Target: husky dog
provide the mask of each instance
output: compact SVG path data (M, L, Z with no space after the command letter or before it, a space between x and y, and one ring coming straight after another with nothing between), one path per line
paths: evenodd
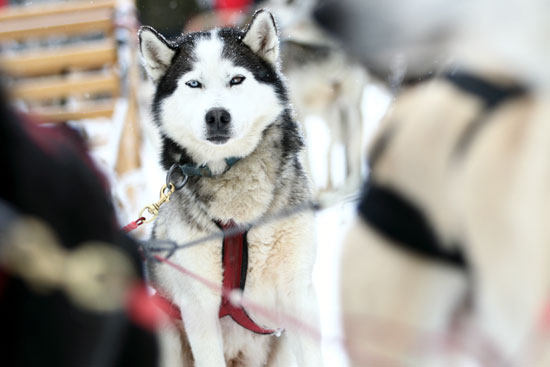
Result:
M225 224L232 222L243 224L310 200L310 184L304 172L300 158L303 142L299 126L293 119L285 84L279 70L279 44L276 24L270 12L259 10L246 29L226 28L187 34L174 41L167 40L150 27L143 27L139 33L141 51L147 72L156 84L152 111L163 137L162 164L166 170L174 164L207 168L210 174L203 177L190 177L186 186L173 194L171 199L162 207L154 229L154 238L183 242L200 238L220 230L216 223ZM251 310L246 311L257 324L274 329L285 328L281 337L259 335L243 328L230 317L218 318L222 295L162 264L156 264L151 267L154 286L181 311L183 321L177 335L164 334L164 365L208 367L221 366L322 366L319 341L281 321L276 323ZM315 256L313 214L305 213L250 229L246 238L248 245L248 266L243 296L273 311L276 315L289 314L312 326L319 325L317 303L311 277ZM221 285L224 271L222 264L222 241L218 240L177 252L170 259L185 268Z
M353 365L363 365L366 346L392 354L401 365L458 366L467 364L545 366L542 355L550 356L550 339L540 339L540 317L550 292L550 211L547 206L550 199L550 94L548 1L480 1L467 8L465 4L440 0L422 2L349 0L350 11L343 10L344 22L334 22L336 10L343 7L341 3L317 12L317 18L349 41L349 45L376 74L388 76L396 72L409 82L435 70L440 72L431 81L406 87L399 93L370 148L371 173L360 209L361 216L350 233L343 253L342 302L345 332ZM450 340L461 347L451 353L445 347Z
M314 115L323 119L327 125L330 133L330 140L326 160L328 169L326 188L330 189L334 188L332 154L337 144L342 144L345 149L345 185L351 189L355 189L360 185L363 162L363 125L361 111L361 101L364 88L368 80L367 74L363 66L351 59L342 49L341 45L316 24L311 16L313 7L317 4L317 0L269 0L261 2L261 5L271 10L282 30L281 57L283 74L287 77L291 101L296 110L299 120L303 123L306 117Z

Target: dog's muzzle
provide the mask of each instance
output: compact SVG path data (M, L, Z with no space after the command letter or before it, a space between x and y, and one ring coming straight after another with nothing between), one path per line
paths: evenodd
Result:
M223 144L229 140L230 136L231 115L226 109L222 108L213 108L208 111L205 116L205 120L207 131L207 140L216 144Z

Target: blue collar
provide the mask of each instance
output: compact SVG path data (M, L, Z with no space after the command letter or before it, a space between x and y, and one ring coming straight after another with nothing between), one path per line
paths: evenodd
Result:
M225 158L225 160L227 167L222 173L217 175L213 175L211 169L206 165L196 166L189 164L178 165L181 171L185 176L212 177L218 176L225 173L241 159L237 157L228 157L230 158Z

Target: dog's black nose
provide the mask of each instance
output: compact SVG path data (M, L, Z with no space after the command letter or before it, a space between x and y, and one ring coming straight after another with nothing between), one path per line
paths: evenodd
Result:
M207 139L212 142L219 144L226 142L230 136L230 129L231 115L226 109L222 108L213 108L206 113L205 118L206 125L207 129Z
M213 108L206 113L205 118L206 123L208 127L218 130L222 129L223 127L231 122L231 116L229 112L225 109L221 108Z

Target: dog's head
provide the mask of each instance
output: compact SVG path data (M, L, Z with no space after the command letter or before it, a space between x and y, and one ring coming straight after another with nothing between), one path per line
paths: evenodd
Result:
M463 13L464 4L447 0L420 0L416 1L396 0L377 1L373 0L326 0L315 11L315 17L321 26L342 40L344 46L362 61L371 73L385 79L390 79L394 77L409 78L433 71L441 59L450 35L457 28L457 21Z
M139 34L140 48L146 71L157 86L153 106L153 114L163 134L182 148L197 164L217 162L229 157L242 157L252 152L258 144L266 127L273 123L284 110L287 100L286 90L279 71L279 48L278 31L272 15L265 10L256 12L250 24L243 30L232 28L215 29L210 31L189 33L174 41L169 41L151 27L143 27Z
M532 84L542 85L550 80L550 69L547 65L550 61L549 35L550 23L548 19L550 4L547 0L470 0L464 1L442 0L326 0L315 11L315 17L321 25L342 40L347 49L362 60L370 72L385 79L391 79L395 75L410 79L451 66L471 68L508 74Z

